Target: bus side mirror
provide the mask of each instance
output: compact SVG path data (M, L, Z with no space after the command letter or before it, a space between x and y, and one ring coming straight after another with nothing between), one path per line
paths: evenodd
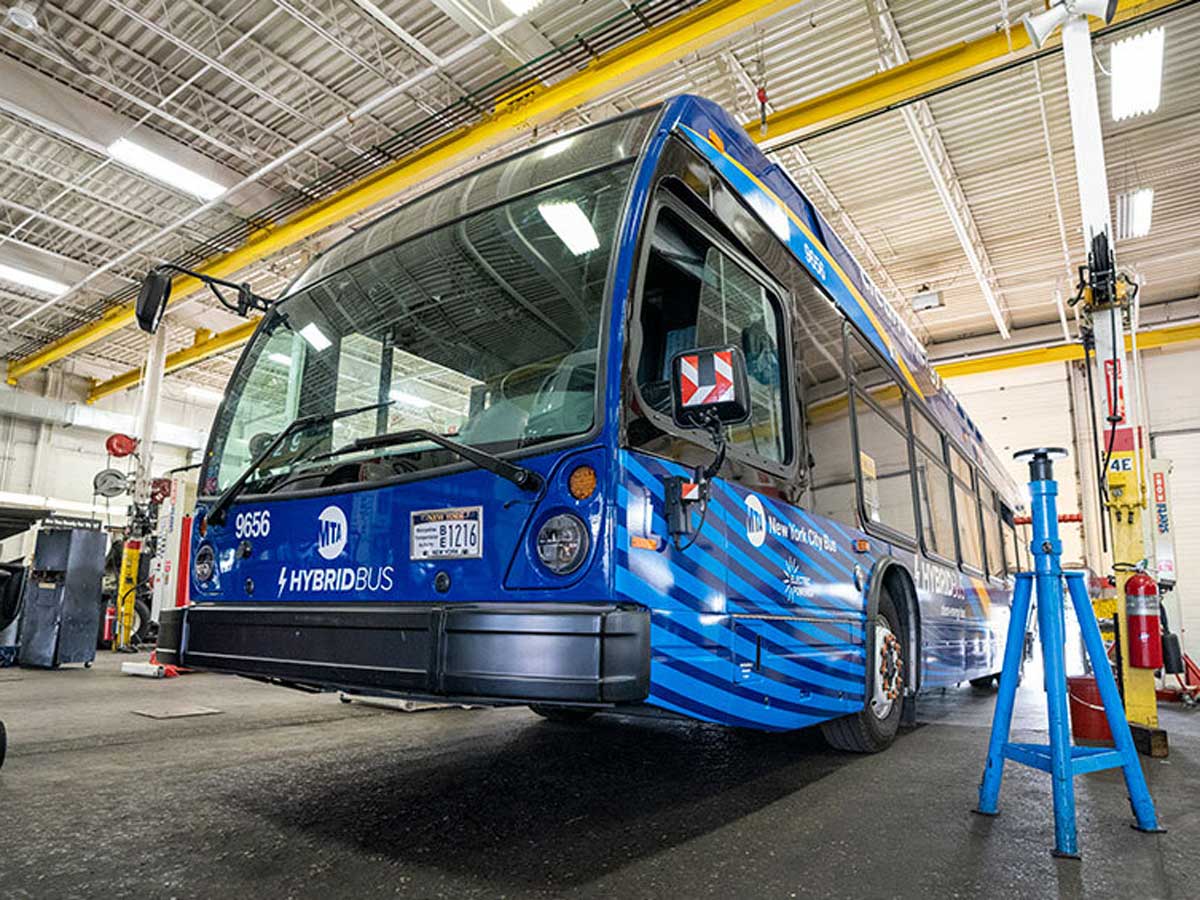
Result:
M675 424L683 428L708 428L745 422L750 417L750 398L746 365L741 350L734 346L686 350L674 356L671 363L672 411Z
M172 278L168 271L160 268L150 269L143 281L136 301L135 314L139 326L143 331L152 334L157 330L171 292Z

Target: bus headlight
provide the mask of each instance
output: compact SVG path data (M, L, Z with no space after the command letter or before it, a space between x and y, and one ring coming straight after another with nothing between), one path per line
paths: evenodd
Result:
M211 545L204 544L197 552L193 564L193 572L198 582L205 583L212 579L215 566L215 554Z
M587 553L589 545L589 535L585 523L575 515L564 513L550 517L541 527L537 535L537 550L540 561L555 574L564 575L575 571L582 563Z

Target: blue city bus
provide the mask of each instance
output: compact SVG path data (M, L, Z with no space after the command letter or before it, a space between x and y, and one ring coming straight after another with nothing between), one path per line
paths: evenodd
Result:
M685 95L532 147L416 198L328 249L273 303L237 363L204 457L192 541L191 604L161 617L159 660L301 688L491 705L526 705L547 718L574 722L599 711L689 718L764 731L821 725L834 747L878 751L895 737L903 706L923 690L991 678L999 671L1019 550L1012 520L1019 490L931 366L920 346L807 198L732 117L707 100ZM736 413L681 409L680 366L707 391L715 362L736 385Z

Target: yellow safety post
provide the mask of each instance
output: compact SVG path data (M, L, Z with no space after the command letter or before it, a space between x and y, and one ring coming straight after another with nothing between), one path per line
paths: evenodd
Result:
M138 539L127 539L124 544L118 581L116 612L116 629L112 645L114 651L127 649L131 643L138 581L138 575L142 542Z
M1102 428L1099 451L1105 466L1105 505L1110 525L1111 545L1116 584L1115 605L1120 655L1120 671L1126 715L1139 750L1151 756L1167 756L1167 733L1158 727L1156 683L1153 669L1130 665L1131 632L1126 597L1126 584L1136 568L1148 558L1143 517L1148 507L1144 437L1137 416L1132 415L1127 399L1136 403L1139 389L1135 379L1136 367L1127 366L1125 328L1129 326L1130 284L1122 277L1109 272L1108 289L1096 289L1106 280L1093 267L1092 282L1083 292L1085 322L1089 323L1094 340L1096 373Z

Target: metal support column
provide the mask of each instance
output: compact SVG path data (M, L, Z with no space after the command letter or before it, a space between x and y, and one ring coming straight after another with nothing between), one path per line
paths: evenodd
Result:
M160 402L166 355L166 328L160 325L151 338L144 375L138 415L136 436L139 442L137 474L134 493L134 503L144 505L149 498L154 433Z

